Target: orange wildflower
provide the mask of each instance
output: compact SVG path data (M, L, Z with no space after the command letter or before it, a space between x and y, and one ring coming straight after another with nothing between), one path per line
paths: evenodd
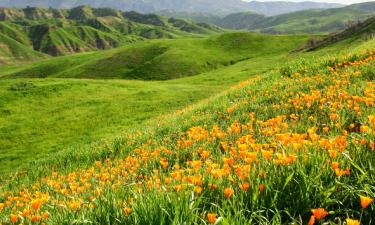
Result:
M224 194L226 198L229 198L233 195L234 191L232 188L225 188L224 190Z
M259 187L260 194L261 193L263 193L265 189L265 185L264 184L260 184Z
M49 213L47 211L43 213L43 217L45 220L48 219L49 215Z
M308 224L309 225L314 225L315 223L315 216L311 216L309 221Z
M32 208L36 210L37 211L38 211L42 204L42 200L40 199L34 199L36 200L32 200L31 203Z
M325 218L325 217L329 215L329 213L323 208L318 208L316 209L311 209L311 211L313 215L317 220L321 220Z
M250 185L248 182L244 182L246 183L240 184L240 188L245 191L247 191L249 189Z
M372 198L363 196L360 196L360 200L361 206L363 209L367 208L374 200Z
M13 214L11 214L10 217L10 219L13 224L17 222L18 218L18 216Z
M339 168L339 163L337 162L332 162L332 168L335 170Z
M202 190L203 190L202 187L198 186L196 188L195 186L194 192L197 194L201 194Z
M207 218L210 224L214 224L216 220L216 214L214 213L208 213L207 216Z
M128 207L124 207L126 208L123 208L123 210L125 214L125 215L129 215L132 211L132 209Z

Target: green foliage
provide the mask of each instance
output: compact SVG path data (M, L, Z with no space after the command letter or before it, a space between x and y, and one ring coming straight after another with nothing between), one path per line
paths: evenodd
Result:
M276 36L264 35L253 33L229 33L227 34L213 36L209 38L193 39L161 40L138 43L128 47L123 47L107 51L103 51L91 53L79 54L71 56L59 57L19 67L16 72L9 73L7 67L0 71L0 75L6 75L6 77L53 77L86 78L106 79L111 78L131 79L154 80L163 80L174 79L187 76L195 75L222 67L228 66L250 58L276 54L288 52L305 42L307 38L306 36Z

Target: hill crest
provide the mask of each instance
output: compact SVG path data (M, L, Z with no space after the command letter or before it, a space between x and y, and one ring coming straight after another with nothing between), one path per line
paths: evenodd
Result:
M132 11L128 12L107 8L92 8L88 6L80 6L72 9L60 9L29 7L23 9L11 8L0 8L0 34L17 42L18 44L28 48L19 48L25 50L36 51L53 56L57 56L80 52L84 52L101 49L108 49L135 42L140 40L151 39L187 37L199 36L218 33L223 31L216 26L204 23L197 23L190 21L179 19L167 18L153 14L143 14ZM13 47L9 44L5 44L0 47L3 51ZM3 61L12 61L7 54L8 60ZM0 52L0 58L4 55ZM24 52L19 54L29 54Z

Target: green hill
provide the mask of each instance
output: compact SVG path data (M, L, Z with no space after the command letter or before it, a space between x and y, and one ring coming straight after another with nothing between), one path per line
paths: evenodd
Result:
M0 8L0 34L15 41L25 49L29 47L29 52L37 51L43 53L53 56L58 56L81 52L114 48L141 40L150 39L188 37L198 37L203 35L219 33L223 31L212 25L170 18L170 19L151 14L142 14L134 12L124 12L112 9L104 8L93 9L87 6L81 6L70 10L62 9L26 8L22 9L6 8ZM4 41L1 48L5 51L14 48ZM8 58L19 59L19 55L12 57L12 51L8 51ZM2 60L3 63L7 62L11 62L11 60ZM27 59L31 57L26 55L23 58Z
M327 9L314 9L301 11L285 14L275 16L267 17L249 12L232 14L227 16L216 22L217 24L227 28L238 29L247 29L260 32L277 34L282 33L329 33L339 31L345 29L350 22L364 20L375 14L375 2L364 3L356 4L341 8Z
M375 16L364 21L354 24L343 31L335 34L332 34L320 40L310 40L309 43L304 50L310 51L320 49L320 48L340 45L344 46L348 45L353 42L360 40L364 40L373 39L375 34Z
M299 47L308 40L308 36L275 36L250 33L228 33L199 39L154 40L129 46L98 52L83 53L53 58L23 66L5 66L0 71L0 76L9 76L0 79L0 158L1 162L0 171L5 171L12 167L24 166L37 154L42 158L49 154L57 154L70 146L76 148L86 147L90 143L106 138L111 139L123 130L140 125L163 114L181 108L219 93L240 81L273 68L281 58L287 59L290 51ZM108 79L104 78L142 79L147 81ZM94 79L71 79L73 78L96 78Z
M330 50L326 48L311 52L302 52L292 55L285 52L280 55L265 55L197 76L165 81L86 80L62 79L0 79L1 112L0 121L1 173L7 169L20 172L8 176L0 182L1 224L33 224L36 219L39 223L63 225L72 223L102 225L139 224L238 224L242 225L261 224L372 224L374 220L375 174L373 169L375 144L375 86L373 69L375 65L375 39L364 40L360 38L345 45L333 43ZM222 36L210 41L212 45L230 38L235 43L248 38L239 36L235 39L231 36ZM99 137L108 137L102 144L89 146L82 144ZM81 147L62 150L58 147L81 142ZM225 42L222 47L228 50L234 45ZM33 161L21 171L15 169ZM238 47L248 50L246 44Z
M240 13L236 13L228 15L224 17L218 21L217 22L220 26L233 29L250 29L255 26L256 26L257 23L262 22L265 18L265 16L263 15L251 12L242 12Z
M47 56L39 52L35 51L31 48L31 44L22 27L17 25L5 22L0 22L0 64L9 64L15 62L15 61L20 62L26 62L44 58Z
M10 72L5 68L0 72L0 76L13 77L50 77L106 79L110 78L127 79L158 80L165 80L194 75L234 64L249 59L261 56L278 54L281 52L287 52L299 45L299 43L308 36L277 36L265 35L254 33L227 33L225 34L213 36L209 38L193 39L159 40L143 42L127 47L122 47L106 51L102 51L54 58L23 66L21 66L15 71Z

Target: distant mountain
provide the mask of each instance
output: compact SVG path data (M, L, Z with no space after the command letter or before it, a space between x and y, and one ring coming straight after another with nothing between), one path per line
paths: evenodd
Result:
M366 3L356 4L344 7L331 9L313 9L301 11L268 17L256 13L250 12L235 13L216 20L214 23L223 27L233 29L245 29L267 33L272 33L276 34L281 33L329 33L345 29L349 24L358 21L367 19L375 14L375 2L368 2Z
M219 14L228 14L236 12L251 11L266 15L275 15L308 9L323 8L334 8L344 6L339 4L308 2L281 2L277 1L273 2L256 2L258 1L247 2L240 0L104 0L106 1L100 0L0 0L0 6L7 7L19 7L34 6L60 8L69 8L76 7L80 5L89 5L93 7L109 7L127 11L152 12L156 12L165 10L177 12L201 12Z
M249 11L251 11L268 16L278 15L293 12L309 9L320 9L337 8L345 6L340 4L325 3L321 3L308 1L304 2L286 2L280 1L270 2L266 2L252 1L247 4L248 6Z
M168 18L163 17L153 14L141 14L133 11L129 12L124 12L108 8L93 8L86 6L80 6L69 10L65 9L42 8L30 7L22 9L10 8L0 8L0 64L3 64L15 61L29 60L40 57L65 55L78 52L83 52L101 49L108 49L116 47L132 42L145 39L174 38L184 36L198 36L221 32L221 29L215 26L204 23L196 23L180 19Z

